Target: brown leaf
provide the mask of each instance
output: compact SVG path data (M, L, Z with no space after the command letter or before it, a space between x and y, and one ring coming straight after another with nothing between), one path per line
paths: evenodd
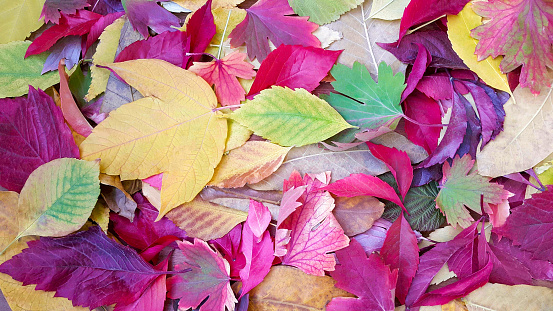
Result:
M500 284L493 284L489 283L474 291L461 300L466 304L469 311L517 311L521 310L528 311L543 311L552 309L553 295L553 289L538 286L520 285L511 286Z
M278 214L280 207L280 202L282 198L282 193L279 191L259 191L245 187L229 189L213 187L206 187L199 195L203 200L222 205L231 208L243 211L248 213L249 207L249 200L252 199L262 203L269 209L273 220L277 219Z
M335 208L333 212L336 218L343 229L346 235L351 236L359 234L368 230L376 220L380 218L384 211L384 204L374 197L368 196L359 196L350 198L342 197L335 198Z
M308 310L312 311L319 310L325 310L325 306L332 298L345 296L350 297L354 296L333 286L335 282L331 277L325 276L315 276L306 274L300 270L289 266L274 266L262 282L256 287L249 292L250 301L248 311L287 311Z
M100 183L111 187L107 187L103 186L101 194L109 208L113 211L126 218L132 221L134 217L135 211L137 207L136 203L132 197L125 189L121 181L119 176L115 176L104 174L100 174Z
M442 305L442 311L468 311L468 310L464 303L461 301L457 299L452 301L451 301L447 304Z

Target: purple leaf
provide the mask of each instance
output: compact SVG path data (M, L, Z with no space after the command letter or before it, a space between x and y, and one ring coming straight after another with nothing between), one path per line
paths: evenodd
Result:
M55 105L51 97L42 91L29 86L29 93L27 97L10 98L0 99L0 139L2 143L0 147L0 186L12 191L20 191L31 172L41 165L55 159L67 157L79 158L79 150L68 127L64 122L63 116L60 108Z
M242 237L243 226L242 224L238 224L230 231L224 236L220 238L211 241L211 242L227 261L230 265L230 274L231 278L236 279L240 278L239 272L245 267L246 263L246 259L244 254L240 249Z
M65 59L65 62L68 69L71 69L79 61L81 54L81 36L68 36L60 40L50 49L50 53L46 60L42 70L41 74L43 74L50 71L57 70L60 59Z
M180 27L180 20L174 15L160 6L155 1L143 0L123 0L122 2L128 17L134 29L140 33L143 37L147 38L149 35L148 26L157 33L160 34L166 31L179 31L171 26Z
M60 11L66 14L75 14L78 9L83 9L89 5L86 0L46 0L43 7L40 17L44 17L44 22L47 23L51 21L57 25L61 16Z
M365 232L354 236L354 238L363 248L368 256L375 251L379 251L382 247L386 237L388 231L392 224L390 221L381 218L374 222L371 228Z
M423 76L432 59L432 57L423 45L419 43L416 43L418 50L417 57L413 65L411 72L408 77L406 82L407 86L405 90L403 91L401 99L402 103L406 99L408 95L412 93Z
M122 5L121 0L87 0L88 2L91 6L91 11L104 15L106 15L110 13L123 12L124 12L124 9Z

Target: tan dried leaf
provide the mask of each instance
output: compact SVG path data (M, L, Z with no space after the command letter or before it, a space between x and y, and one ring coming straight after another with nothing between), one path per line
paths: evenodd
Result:
M384 211L384 204L374 197L368 196L358 196L349 198L339 197L335 199L335 207L333 213L341 226L343 228L346 235L351 236L359 234L364 232L371 228L374 222L375 221L380 218Z
M522 310L527 311L544 311L552 309L553 295L553 289L544 287L525 285L519 285L511 286L500 284L493 284L489 283L474 291L462 299L469 311L518 311Z

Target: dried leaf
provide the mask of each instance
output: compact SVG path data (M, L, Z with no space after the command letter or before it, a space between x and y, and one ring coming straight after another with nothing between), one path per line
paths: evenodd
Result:
M374 197L368 196L359 196L348 198L341 197L337 197L335 201L336 206L333 213L341 227L343 228L346 235L351 236L359 234L364 232L371 228L374 222L381 216L384 211L384 204Z
M553 301L553 290L549 288L536 286L522 285L511 286L500 284L493 284L489 283L484 286L474 291L462 299L469 311L516 311L520 310L531 311L542 311L551 309L551 301Z

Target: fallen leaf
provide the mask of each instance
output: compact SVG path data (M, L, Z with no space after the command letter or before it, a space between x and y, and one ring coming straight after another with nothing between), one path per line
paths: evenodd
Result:
M179 299L179 309L197 308L207 297L207 301L201 306L207 310L219 310L224 311L226 307L230 311L234 310L234 305L237 301L230 286L229 267L229 263L217 253L211 249L207 243L198 239L194 239L194 244L187 241L177 242L181 251L184 256L175 266L176 272L187 269L191 270L181 275L177 274L172 276L167 279L168 298Z
M205 4L205 0L176 0L172 2L174 2L192 11L195 11ZM237 5L243 1L239 0L213 0L212 7L214 10L220 8L224 8L229 9L233 8Z
M255 133L282 146L302 146L318 142L328 138L345 129L353 127L324 101L302 89L293 90L273 85L271 89L264 90L252 100L245 103L243 107L232 113L229 117L247 127Z
M203 53L209 45L216 32L216 26L214 23L214 18L211 9L212 0L208 0L203 6L192 14L186 26L186 34L190 40L190 53ZM188 69L192 65L192 61L198 61L201 59L201 55L197 55L191 56L187 55L183 63Z
M476 28L482 24L482 18L472 11L472 4L468 3L463 10L456 15L448 15L448 36L451 41L452 46L455 51L467 66L481 78L484 82L493 87L510 93L511 91L505 74L499 69L499 65L503 58L501 56L493 58L490 56L484 59L478 59L473 50L476 48L478 41L471 37L470 33L472 29Z
M370 18L374 18L386 20L394 20L401 19L403 15L405 9L410 2L410 0L374 0L369 15Z
M341 265L336 265L336 270L330 272L331 276L336 280L335 286L354 294L359 298L345 297L334 298L327 306L327 311L340 310L377 310L390 311L394 310L394 300L397 277L397 270L391 271L378 254L372 254L367 258L363 249L357 240L352 240L349 247L337 251L336 255ZM366 281L370 279L370 283Z
M114 2L111 0L106 1L112 1L111 5L115 8L119 4L121 7L121 11L115 11L108 14L99 18L94 25L90 28L90 32L86 36L86 44L82 52L84 56L90 47L97 41L107 26L111 25L113 22L123 16L125 12L124 12L120 3ZM101 2L94 2L97 9ZM125 23L129 23L127 18L125 18Z
M247 212L249 211L249 205L250 199L263 203L267 207L268 207L273 220L277 220L280 207L279 207L282 197L282 193L279 191L260 191L252 189L248 187L234 188L225 188L207 187L200 193L200 197L204 200L231 208Z
M167 290L166 281L166 274L160 275L144 290L139 298L133 302L125 305L121 304L117 305L114 311L139 311L162 310L165 303ZM156 269L162 272L167 271L169 258L168 257L156 266Z
M417 89L405 99L405 115L412 119L416 120L420 123L425 124L438 124L442 122L440 105L436 101L428 97ZM425 149L431 155L437 147L441 129L438 127L431 127L418 125L407 120L405 123L405 131L408 138L414 143L425 148Z
M44 64L47 57L46 55L38 55L29 57L24 59L25 52L32 42L29 41L19 41L0 45L0 98L21 96L27 93L30 85L36 88L45 89L59 82L59 76L54 72L49 72L43 75L41 73Z
M40 17L44 17L44 22L47 23L51 21L55 24L59 23L60 16L60 11L66 14L75 14L78 9L83 9L89 5L86 0L45 0Z
M210 53L219 58L228 54L225 48L231 49L228 37L234 28L246 18L246 11L238 8L221 8L223 7L215 8L219 0L215 0L212 4L212 11L216 28L216 32L212 39L210 45L205 52ZM239 0L230 0L233 1L241 1ZM259 62L257 67L259 67Z
M227 129L226 120L219 118L220 112L212 111L216 106L216 97L207 83L194 74L161 60L148 60L135 60L109 65L109 68L143 93L147 97L123 106L114 112L94 129L92 134L80 145L82 158L87 159L101 158L101 172L112 175L121 175L122 180L145 178L163 172L162 204L159 218L181 203L191 201L212 177L214 168L219 162L224 149ZM136 127L124 127L128 130L114 135L113 130L123 124L136 124ZM144 154L145 149L157 151Z
M170 26L180 27L180 23L178 18L160 6L156 2L145 0L122 0L123 7L125 10L126 14L134 29L140 33L144 38L149 37L148 26L157 33L161 33L165 31L176 31L176 29Z
M29 36L34 31L41 27L45 23L40 17L45 0L14 1L8 0L4 0L0 2L0 20L2 21L0 25L0 44L23 40Z
M241 187L247 184L259 182L274 172L281 164L290 148L281 147L271 143L263 141L249 141L242 146L233 150L228 154L223 156L220 163L216 168L212 180L207 184L222 188L230 188Z
M228 136L225 149L225 153L242 146L246 143L253 133L246 127L233 120L228 120Z
M127 192L120 179L119 176L108 175L104 174L100 174L100 184L111 186L111 191L106 191L106 189L103 189L102 196L105 200L111 210L115 212L121 216L133 221L134 215L137 205L132 196Z
M51 49L50 47L50 53L47 58L42 69L41 73L44 74L44 73L58 69L58 65L61 59L65 60L67 67L70 70L78 63L81 55L81 45L82 39L78 36L68 36L57 41Z
M246 42L248 57L253 60L255 57L260 61L264 60L270 52L269 39L276 47L282 44L293 45L299 45L320 47L320 41L311 34L319 27L315 23L307 22L307 17L288 16L294 13L287 0L262 0L257 2L247 10L246 8L247 15L245 19L233 29L229 36L231 39L231 47L238 47Z
M290 0L289 2L295 13L301 16L308 16L310 21L322 25L335 21L343 14L353 9L364 1L362 0L343 0L333 1L329 0L319 1L312 1Z
M78 149L68 128L64 122L61 110L47 94L40 90L36 90L32 86L28 86L29 94L26 98L0 99L0 134L3 138L0 154L0 185L6 189L19 192L30 174L41 165L58 158L79 157Z
M485 310L494 311L514 311L518 310L537 311L542 311L550 308L553 297L553 290L549 288L536 286L520 285L511 286L500 284L493 284L489 283L472 292L461 300L466 304L469 311L481 311Z
M367 142L369 149L374 156L384 162L394 177L397 183L401 197L404 201L407 193L411 186L413 178L413 170L409 156L406 153L395 148L391 148L381 145L377 145L370 142Z
M477 154L478 168L481 175L495 177L526 170L534 166L553 152L552 144L547 143L547 139L553 134L553 127L552 118L553 114L551 93L553 89L543 92L539 96L535 96L527 89L518 87L513 93L517 104L510 100L505 106L505 116L504 131L484 147L482 151Z
M368 196L358 196L349 198L339 197L335 199L336 206L333 213L339 223L347 236L351 236L362 233L370 229L375 221L380 218L380 217L384 211L384 204L374 197Z
M67 74L65 71L65 61L61 59L58 67L58 71L60 78L60 107L66 122L67 122L71 130L84 137L87 137L92 131L92 127L85 118L76 103L69 87Z
M250 291L249 296L249 310L257 311L268 310L276 310L289 311L307 309L317 311L324 311L327 304L333 297L351 296L349 293L333 286L335 282L331 277L325 276L316 276L307 274L296 268L282 265L272 267L269 273L265 278L264 281Z
M89 219L93 221L88 223L96 223L102 229L104 233L107 233L109 223L110 219L110 209L102 203L98 201L93 209L89 218Z

